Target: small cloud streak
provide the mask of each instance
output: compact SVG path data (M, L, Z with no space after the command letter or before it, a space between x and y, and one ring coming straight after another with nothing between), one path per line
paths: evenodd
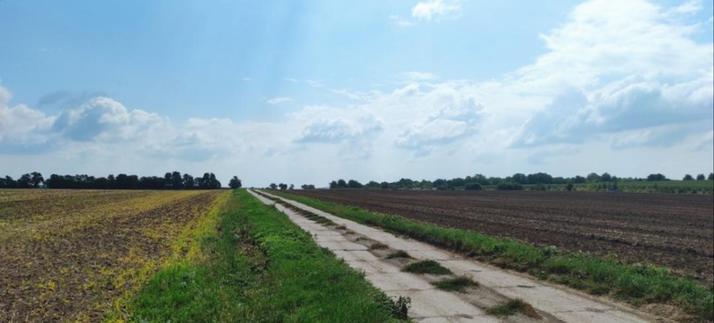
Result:
M292 102L293 100L292 98L288 97L276 97L265 100L267 101L265 102L271 105L277 105Z
M435 20L441 17L444 17L458 15L461 11L461 6L458 1L436 0L419 1L412 9L411 15L416 19L428 21Z

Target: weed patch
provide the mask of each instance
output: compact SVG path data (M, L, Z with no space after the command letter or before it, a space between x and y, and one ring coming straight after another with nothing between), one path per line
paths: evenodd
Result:
M424 274L443 275L447 275L452 273L450 270L442 266L438 262L431 260L424 260L422 261L415 262L403 267L402 271L414 273Z
M513 315L517 313L521 313L527 316L534 318L542 318L533 307L529 304L519 299L514 299L503 304L497 305L486 310L486 313L491 315L498 316L509 316Z
M384 250L389 248L390 247L385 244L380 242L376 242L372 244L371 244L368 249L371 250Z
M456 291L460 292L464 290L469 287L476 287L479 285L467 277L460 276L453 278L449 278L433 283L433 285L440 289L450 291Z
M401 258L412 259L411 255L409 255L406 251L400 250L398 250L388 255L386 258L389 259Z

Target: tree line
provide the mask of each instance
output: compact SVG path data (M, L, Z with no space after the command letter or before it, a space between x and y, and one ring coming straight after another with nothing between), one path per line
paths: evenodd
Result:
M547 173L539 172L530 174L517 173L506 177L487 177L481 174L470 176L447 179L437 179L433 181L425 180L415 180L404 178L394 182L384 182L369 181L365 185L354 179L346 180L342 179L334 180L329 183L329 189L359 189L363 188L372 189L423 189L454 190L458 189L469 190L481 190L483 185L493 186L500 190L520 190L525 185L543 185L558 184L567 185L566 189L571 190L574 184L591 183L605 183L616 189L618 181L670 181L665 175L657 173L649 175L645 178L619 177L606 173L599 174L591 173L586 176L562 177L555 177ZM707 180L714 180L714 172L707 175L699 174L695 177L689 174L684 176L683 181L696 180L700 181ZM303 185L303 189L314 189L314 185Z
M36 188L69 189L170 189L174 190L183 189L218 189L222 187L220 182L213 173L207 172L200 176L195 177L188 174L182 174L176 171L166 173L163 177L155 176L142 176L122 174L114 175L110 174L106 177L97 177L84 174L74 175L63 175L53 174L45 179L40 172L25 173L16 180L9 176L0 179L0 188ZM233 188L240 188L243 184L235 175L230 181L229 186Z

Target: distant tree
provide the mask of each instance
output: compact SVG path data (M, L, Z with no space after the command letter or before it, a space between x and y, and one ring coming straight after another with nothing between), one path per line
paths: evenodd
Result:
M525 174L519 173L517 173L513 175L511 179L514 183L522 184L526 184L527 182L527 177Z
M385 181L384 181L380 183L380 188L383 189L389 189L389 183Z
M588 174L586 177L587 181L592 182L596 182L600 181L601 178L600 177L598 174L593 172L593 173Z
M497 184L497 189L500 190L522 190L523 188L523 186L517 183L502 183L498 185Z
M705 175L703 174L698 174L696 178L697 181L701 181L706 179Z
M396 187L400 189L411 189L415 187L415 182L412 180L408 178L401 178L400 180L396 182Z
M551 184L553 179L552 176L546 173L538 172L540 173L529 174L526 179L528 184Z
M173 179L172 177L172 173L170 172L166 172L164 176L164 183L167 189L168 188L172 188Z
M350 179L347 184L347 187L350 188L361 188L364 186L359 182L355 180L351 179Z
M278 185L281 191L283 191L287 190L288 186L287 184L281 183Z
M449 188L448 183L448 181L444 179L437 179L433 181L432 185L438 190L446 190Z
M604 182L608 182L612 181L612 177L609 173L605 172L600 177L600 181Z
M573 178L572 179L572 183L584 183L586 182L586 178L578 175Z
M171 173L171 180L170 182L173 189L181 189L184 187L183 182L183 178L180 172L176 171L175 171Z
M329 188L331 189L333 189L337 188L337 182L333 180L333 182L332 180L329 184Z
M566 190L568 191L572 191L574 187L575 186L571 183L568 183L566 186Z
M290 184L288 189L290 190L294 190L294 185L292 184Z
M664 181L668 179L662 174L658 173L656 174L652 174L648 175L647 180L648 181Z
M230 181L229 183L229 187L233 189L237 189L242 187L242 183L240 179L236 176L233 176Z
M340 179L337 182L337 188L346 188L348 187L346 182L344 181L346 180Z
M482 187L479 183L475 182L469 182L471 183L467 183L464 187L465 190L481 190L482 188Z
M215 175L214 173L210 173L209 176L209 188L220 188L221 186L221 185L220 181L217 180Z
M183 187L187 189L191 189L194 188L195 184L194 177L188 174L184 174L183 177Z
M364 187L371 189L375 189L380 188L380 184L378 182L374 181L370 181L364 185L366 186Z
M38 188L44 181L44 179L40 172L33 172L29 175L31 175L31 182L34 188Z
M315 186L311 184L305 184L301 185L301 187L303 190L314 190L315 188Z
M277 189L277 185L275 183L271 183L269 186L271 190L275 190Z
M13 178L9 176L5 176L5 178L0 178L0 188L14 188L16 187L16 183L14 179Z
M32 186L32 176L28 173L24 174L17 180L16 185L17 188L31 188Z
M693 176L689 174L687 174L683 177L683 181L690 181L694 180Z
M707 178L709 180L714 180L714 173L710 173Z

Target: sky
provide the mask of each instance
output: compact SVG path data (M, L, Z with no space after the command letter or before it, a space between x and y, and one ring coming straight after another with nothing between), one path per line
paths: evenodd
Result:
M391 181L401 178L426 179L461 177L478 173L497 176L544 171L560 177L607 172L623 177L662 173L673 178L712 171L714 163L714 58L712 0L659 1L637 0L536 1L420 0L317 1L140 0L104 1L0 0L0 174L16 177L27 172L104 175L123 173L155 176L173 170L196 175L212 171L225 183L235 174L248 186L264 186L272 182L325 185L334 178Z

